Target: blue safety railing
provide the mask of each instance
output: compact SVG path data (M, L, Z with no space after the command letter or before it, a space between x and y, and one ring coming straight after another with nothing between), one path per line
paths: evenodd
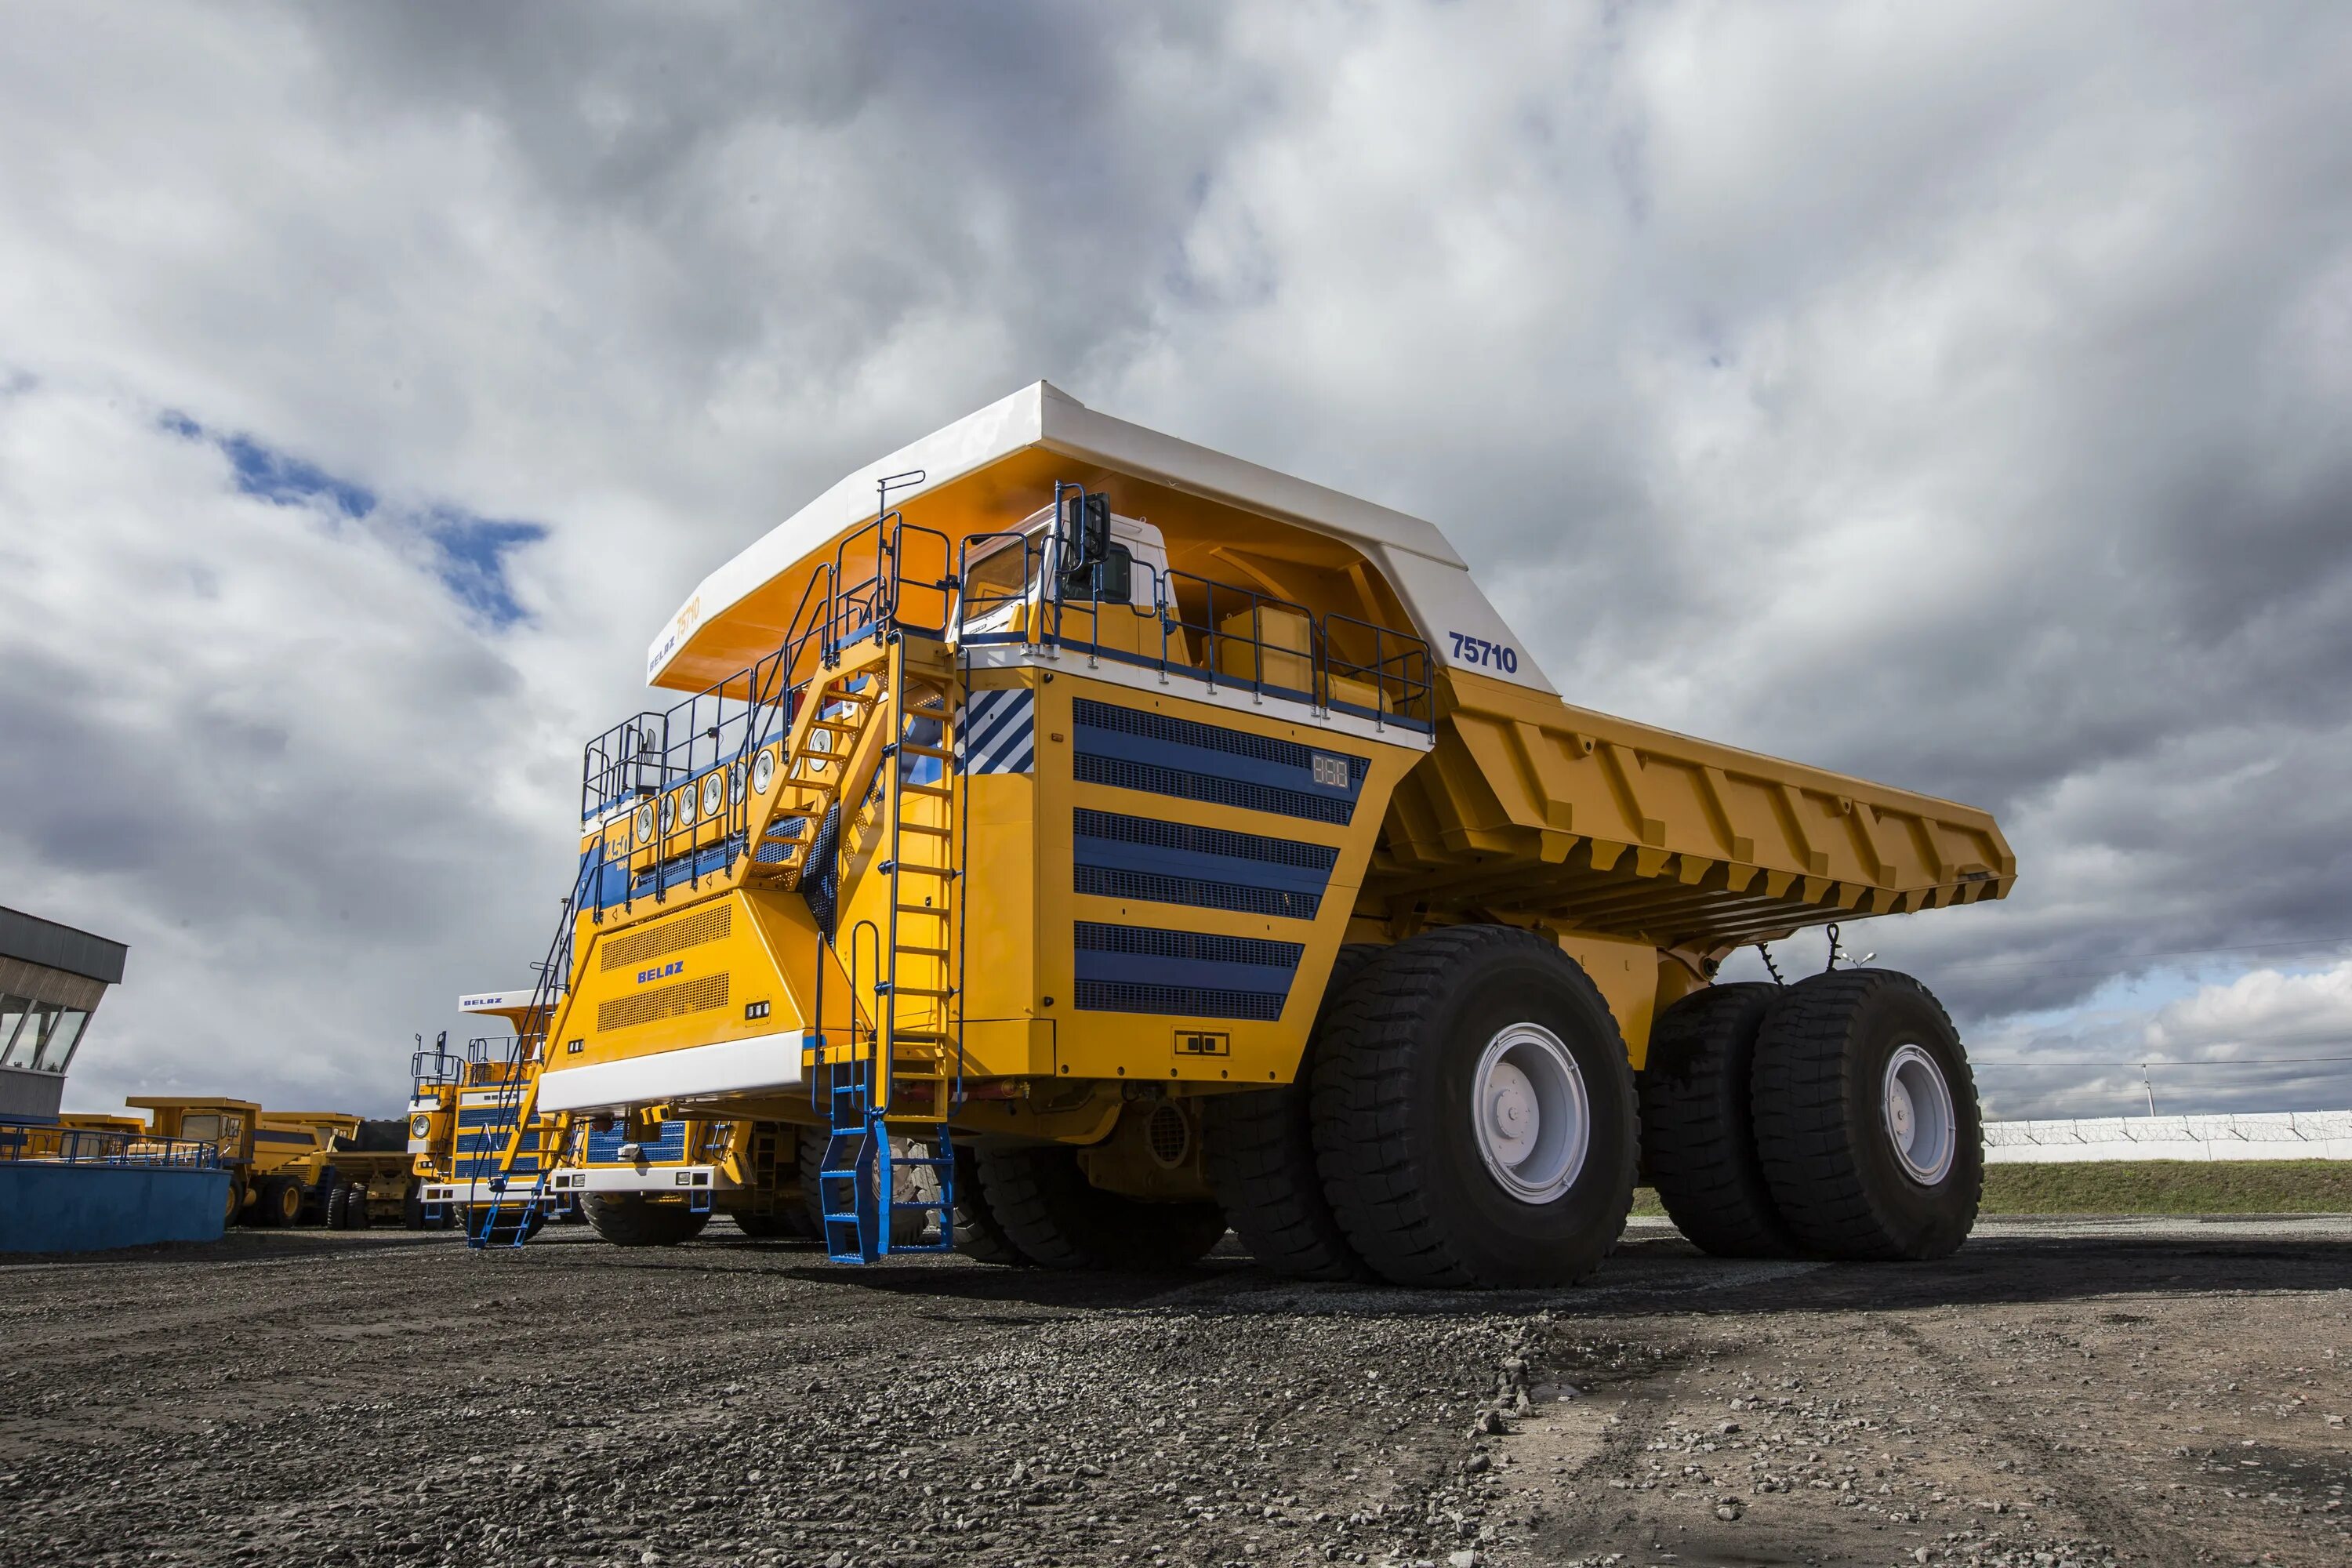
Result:
M140 1130L74 1128L56 1122L24 1119L0 1119L0 1163L27 1163L140 1168L217 1169L221 1163L216 1142L156 1136Z

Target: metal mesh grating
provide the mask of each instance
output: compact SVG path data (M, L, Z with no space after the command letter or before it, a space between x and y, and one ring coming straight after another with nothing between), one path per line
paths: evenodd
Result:
M598 1009L598 1029L604 1032L726 1006L729 999L729 975L721 973L656 987L640 994L602 1002Z
M1082 808L1074 812L1075 833L1078 836L1176 850L1329 871L1337 862L1337 847Z
M1176 959L1295 969L1304 951L1301 943L1079 921L1075 926L1074 947L1079 951L1139 954Z
M1076 1005L1079 1010L1150 1014L1189 1018L1212 1018L1272 1022L1279 1019L1286 997L1281 994L1118 982L1079 980L1076 987Z
M1094 896L1311 920L1319 912L1320 895L1166 875L1079 865L1074 868L1074 892Z
M1148 1149L1154 1160L1164 1168L1173 1169L1181 1165L1190 1152L1192 1140L1189 1125L1182 1112L1174 1105L1164 1102L1154 1107L1146 1122L1145 1133Z
M1215 750L1310 771L1314 751L1299 743L1079 698L1073 702L1072 714L1074 723L1166 742ZM1351 785L1360 785L1369 770L1369 759L1349 755Z
M1352 819L1353 799L1312 795L1301 791L1191 773L1079 752L1073 759L1075 777L1079 781L1345 826Z
M731 930L731 904L724 904L614 939L601 947L600 969L604 972L634 967L652 959L728 937Z

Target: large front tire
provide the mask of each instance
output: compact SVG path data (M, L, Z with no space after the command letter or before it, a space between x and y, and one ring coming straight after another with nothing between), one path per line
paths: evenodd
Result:
M1199 1261L1225 1233L1225 1216L1213 1202L1158 1203L1134 1199L1093 1186L1078 1163L1076 1150L1064 1146L982 1144L977 1151L977 1169L987 1206L1018 1251L1041 1268L1060 1270L1088 1268L1156 1270L1181 1268Z
M1668 1215L1690 1242L1714 1256L1754 1258L1791 1257L1798 1248L1777 1208L1758 1152L1751 1110L1751 1075L1759 1035L1781 992L1769 984L1716 984L1678 1000L1656 1020L1640 1081L1643 1163Z
M681 1202L656 1202L633 1194L606 1195L591 1193L582 1202L589 1224L605 1242L623 1247L665 1247L677 1245L698 1236L709 1223L710 1213L691 1211Z
M1759 1040L1752 1088L1759 1151L1778 1208L1800 1245L1828 1257L1855 1260L1916 1260L1947 1257L1967 1240L1982 1195L1982 1152L1979 1106L1964 1049L1944 1009L1920 982L1895 971L1856 969L1827 972L1789 987Z
M1311 1085L1326 1025L1340 997L1382 951L1377 944L1344 944L1338 953L1296 1082L1281 1087L1212 1096L1201 1101L1203 1171L1233 1228L1260 1264L1289 1279L1328 1281L1364 1280L1373 1274L1349 1242L1322 1186L1312 1124Z
M1353 1248L1384 1278L1400 1286L1549 1289L1585 1279L1615 1247L1630 1207L1637 1152L1637 1116L1627 1054L1612 1012L1582 968L1538 934L1503 926L1462 926L1425 933L1388 949L1340 1001L1330 1018L1314 1082L1314 1132L1326 1194Z

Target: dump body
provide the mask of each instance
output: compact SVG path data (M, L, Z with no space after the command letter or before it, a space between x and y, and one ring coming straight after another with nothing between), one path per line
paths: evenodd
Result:
M646 1114L832 1129L839 1161L868 1163L881 1126L1086 1144L1096 1184L1160 1202L1200 1188L1178 1139L1200 1097L1293 1082L1343 943L1391 944L1456 923L1516 926L1568 952L1598 986L1638 1068L1656 1009L1705 986L1730 950L1808 925L2003 896L2016 866L1984 812L1569 706L1430 524L1097 415L1041 383L846 479L704 582L648 651L649 680L695 694L599 736L583 758L579 879L542 986L520 1011L511 1082L529 1088L505 1126ZM1179 1105L1177 1132L1150 1107Z

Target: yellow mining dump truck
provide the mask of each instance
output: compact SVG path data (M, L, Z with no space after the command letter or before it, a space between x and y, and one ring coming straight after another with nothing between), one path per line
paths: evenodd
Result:
M827 1141L820 1130L750 1119L691 1118L656 1104L571 1118L541 1111L516 1173L535 1184L541 1153L559 1142L563 1152L521 1223L528 1231L553 1217L577 1215L606 1240L623 1246L673 1246L699 1235L714 1214L723 1214L753 1238L817 1239L823 1232L815 1208L816 1175ZM455 1219L473 1230L488 1220L495 1195L508 1190L497 1156L520 1107L519 1083L536 1070L531 1051L518 1052L514 1035L472 1038L461 1061L447 1050L446 1034L428 1052L420 1041L413 1061L408 1154L420 1183L409 1223L417 1228ZM528 1018L531 992L471 992L458 998L460 1011L499 1017L520 1029ZM916 1241L923 1228L920 1214L898 1214L893 1234L901 1244ZM900 1195L912 1201L925 1188L917 1171L900 1172Z
M560 1117L536 1114L529 1106L529 1079L538 1072L532 1051L518 1049L514 1036L475 1038L462 1058L450 1053L445 1031L428 1050L419 1039L411 1061L412 1093L408 1106L407 1156L415 1183L403 1220L415 1229L454 1223L477 1229L498 1218L509 1238L531 1235L569 1203L541 1181L542 1165L570 1133ZM470 993L458 1001L461 1011L501 1017L513 1026L530 1011L530 994ZM515 1178L521 1180L531 1197L497 1204Z
M127 1097L125 1105L151 1112L150 1130L154 1136L207 1142L217 1145L222 1165L232 1173L226 1200L226 1220L271 1226L325 1224L340 1227L366 1223L367 1193L342 1167L341 1147L357 1134L361 1118L340 1112L268 1112L257 1103L221 1097Z
M1842 967L1786 985L1713 984L1727 954L1803 927L2002 897L2016 867L1985 812L1666 731L1565 703L1434 526L1107 416L1039 383L845 479L706 579L648 650L649 682L691 694L618 724L584 749L579 881L516 1032L498 1205L541 1202L560 1172L524 1147L533 1124L663 1115L824 1133L818 1201L830 1255L868 1262L898 1249L889 1222L911 1210L938 1223L930 1246L1052 1268L1181 1264L1232 1230L1281 1273L1437 1286L1549 1286L1583 1277L1616 1241L1640 1163L1688 1235L1718 1253L1915 1258L1951 1250L1971 1228L1981 1175L1976 1099L1959 1039L1925 985L1891 971Z

